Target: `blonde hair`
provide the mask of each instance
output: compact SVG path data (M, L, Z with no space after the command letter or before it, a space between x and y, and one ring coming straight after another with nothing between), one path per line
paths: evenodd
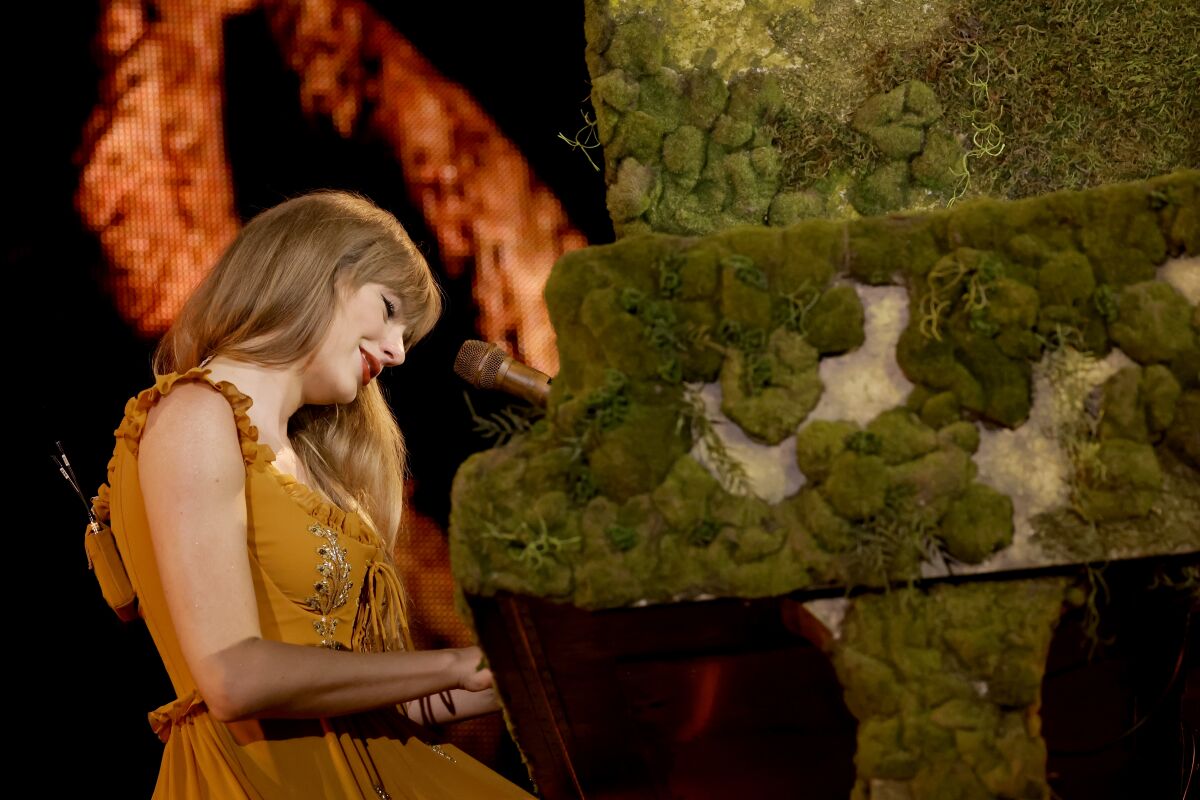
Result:
M189 298L158 346L153 358L154 373L183 372L198 365L211 354L265 366L285 366L303 359L316 349L331 325L339 293L351 292L369 282L380 282L401 297L408 346L429 332L441 312L441 294L428 265L396 218L364 197L340 191L319 191L292 199L254 216ZM391 559L400 530L406 461L403 437L378 382L370 382L348 405L302 406L288 421L288 437L314 488L344 510L358 510L380 536Z

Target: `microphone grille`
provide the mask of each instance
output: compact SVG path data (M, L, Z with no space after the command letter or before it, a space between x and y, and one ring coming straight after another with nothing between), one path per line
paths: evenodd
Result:
M454 371L457 375L472 385L485 389L494 389L497 376L507 354L500 348L480 340L467 340L460 348L455 360Z

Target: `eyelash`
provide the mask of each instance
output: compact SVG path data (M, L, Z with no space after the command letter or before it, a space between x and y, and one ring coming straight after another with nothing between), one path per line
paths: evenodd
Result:
M385 297L383 297L386 309L387 314L387 318L390 319L395 315L395 308L394 304Z

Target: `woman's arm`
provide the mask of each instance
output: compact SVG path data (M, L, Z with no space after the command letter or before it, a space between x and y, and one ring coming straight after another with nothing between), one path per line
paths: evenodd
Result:
M455 689L408 701L402 704L407 715L412 719L426 725L456 722L499 711L500 707L493 687L482 691L474 692L459 689Z
M245 471L236 426L226 399L206 384L182 384L151 409L139 448L139 475L156 558L171 619L186 662L211 713L223 721L253 717L305 717L332 716L389 705L456 688L477 691L491 687L491 672L476 670L482 655L476 647L427 651L374 654L341 652L262 639L247 553Z

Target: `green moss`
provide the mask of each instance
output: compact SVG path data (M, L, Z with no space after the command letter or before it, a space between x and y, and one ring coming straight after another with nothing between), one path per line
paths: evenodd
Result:
M938 441L935 431L921 422L912 412L905 408L896 408L884 412L877 417L867 426L866 431L877 436L881 443L880 454L886 464L893 465L912 460L937 449Z
M1167 440L1171 447L1178 455L1195 468L1200 469L1200 390L1193 389L1182 393L1175 409L1174 418L1167 432Z
M701 67L688 72L684 79L686 101L684 105L686 122L702 130L709 130L717 118L725 108L729 97L729 91L724 80L716 70Z
M1118 299L1119 313L1118 320L1109 326L1109 334L1117 345L1131 357L1143 364L1168 361L1189 348L1193 342L1193 333L1190 325L1192 310L1186 299L1170 284L1157 281L1148 281L1124 287Z
M750 152L751 165L758 175L772 186L776 185L776 181L780 174L781 164L779 153L775 148L768 146L754 147Z
M869 135L872 142L885 158L895 160L904 160L921 152L924 146L924 131L919 127L896 123L879 126L870 130Z
M844 353L861 345L865 339L864 322L864 309L856 291L850 286L834 286L821 295L805 318L805 339L822 355Z
M800 192L780 192L774 197L768 210L768 224L778 227L790 225L800 220L820 217L824 216L826 210L824 197L815 191L802 191Z
M618 167L616 180L609 186L606 198L607 207L610 215L615 223L627 222L645 213L661 193L661 184L656 170L632 158L624 158Z
M663 66L662 33L657 23L647 15L637 15L624 20L614 28L609 46L604 52L604 56L612 67L623 70L633 76L653 75Z
M985 403L984 391L980 383L964 366L955 359L954 343L926 338L920 331L917 322L911 322L901 335L897 349L897 360L905 375L913 382L935 389L951 391L963 407L976 412L981 411Z
M919 155L910 162L911 176L916 184L934 190L950 189L957 182L956 169L963 159L963 149L956 137L945 131L935 128L926 133L923 147Z
M977 380L983 394L982 406L974 409L964 398L959 397L963 405L976 411L986 418L1009 427L1016 427L1027 419L1031 405L1031 368L1028 362L1015 360L1006 356L993 339L984 336L958 333L956 337L957 352L963 364Z
M967 453L957 447L935 451L915 460L890 467L890 481L893 486L911 491L915 502L919 507L944 509L953 498L964 492L975 476L976 469Z
M704 163L705 143L704 133L692 125L684 125L667 135L663 142L662 152L664 166L673 173L695 177L699 175Z
M620 302L620 294L614 287L592 290L584 297L580 307L581 323L594 337L604 355L604 362L609 366L634 377L647 377L653 374L657 362L654 354L645 345L644 329L635 316L625 311Z
M940 534L948 553L958 560L972 564L979 563L996 551L1011 544L1013 535L1012 502L1010 498L985 485L976 483L967 488L963 495L952 502L941 523Z
M828 477L821 486L821 491L832 507L839 515L851 520L861 520L874 515L884 508L889 480L884 460L877 456L860 455L852 452L844 452L834 457Z
M773 180L760 176L754 167L751 154L743 151L728 154L723 166L725 175L732 190L732 201L728 210L734 219L740 222L752 222L756 224L765 224L769 206L777 190L777 183Z
M907 203L908 171L907 163L902 162L890 162L884 164L856 183L850 192L848 198L856 210L865 216L881 214L902 208Z
M765 330L771 325L771 296L766 290L764 274L762 284L737 278L739 273L745 275L756 269L751 261L743 255L725 257L721 263L721 311L724 317L744 327L753 327Z
M939 429L959 420L961 414L959 402L953 392L941 392L928 397L919 407L921 420L931 428Z
M653 117L664 132L674 131L680 124L683 117L683 82L677 72L668 68L662 68L652 75L642 79L640 88L639 109Z
M859 429L854 423L842 421L815 420L801 429L796 436L796 457L798 466L809 482L814 483L822 481L828 477L834 458L845 450L845 439Z
M1137 367L1127 367L1117 372L1104 383L1103 411L1100 422L1099 435L1101 439L1124 439L1144 443L1149 441L1145 409L1139 394L1139 388L1142 377L1142 370Z
M842 255L843 226L823 220L806 220L783 230L783 260L770 276L773 290L783 294L811 287L824 287L834 275L834 265Z
M597 445L588 453L589 465L594 479L601 492L614 499L623 500L638 494L650 491L661 482L677 459L689 449L691 444L684 432L678 430L669 404L658 405L641 402L631 404L624 422L611 430L599 433Z
M925 79L946 110L942 122L969 136L973 125L995 124L1006 147L1000 158L971 158L969 192L1013 198L1041 195L1061 189L1100 185L1167 172L1181 165L1197 163L1196 142L1189 125L1200 97L1200 90L1189 79L1198 50L1193 36L1150 47L1163 29L1196 30L1200 23L1200 10L1180 3L1129 4L1092 3L1052 7L1029 0L1000 0L988 3L958 3L944 12L945 23L928 35L918 35L883 50L868 70L874 88L884 90L913 78Z
M873 129L890 123L898 119L904 111L906 90L906 86L899 86L889 91L874 95L867 99L855 113L852 120L853 128L863 134L867 134Z
M858 772L886 780L902 780L915 777L918 769L918 760L917 756L901 747L899 739L900 721L896 719L867 719L860 725L857 750L855 756L855 764ZM850 662L855 663L852 656Z
M1156 265L1166 258L1166 244L1156 214L1148 207L1145 188L1126 185L1102 187L1088 194L1086 200L1090 214L1089 224L1080 231L1080 241L1096 272L1097 282L1119 286L1153 279Z
M953 446L972 454L976 452L980 444L980 433L978 428L974 423L966 421L958 421L950 424L938 430L938 443L945 446Z
M749 121L728 115L721 115L716 121L711 134L714 141L728 148L737 148L749 142L754 132L753 126Z
M1071 305L1080 303L1088 299L1092 294L1096 285L1091 265L1087 258L1078 252L1068 251L1052 256L1038 273L1038 290L1045 303L1049 305Z
M1024 722L1035 712L1050 637L1061 606L1065 581L1049 580L940 585L927 592L903 589L855 598L843 622L834 655L834 666L845 688L847 707L859 720L856 792L873 795L894 784L906 796L947 798L1044 797L1045 749L1035 729Z
M623 70L614 69L594 79L592 95L593 105L606 104L616 110L623 112L634 110L637 106L640 89L638 82L630 78Z
M720 489L719 483L694 459L684 455L676 460L663 482L653 490L652 497L655 507L670 527L677 530L688 530L698 523L706 515L707 498Z
M727 355L721 371L722 411L750 436L770 444L775 444L790 435L816 404L823 389L817 368L817 352L797 334L779 328L768 338L765 354L753 357L736 350ZM755 364L766 365L765 381L760 379Z
M886 717L897 713L900 708L900 698L896 690L896 675L887 662L849 647L839 651L835 664L845 690L844 699L849 710L860 719L871 717ZM890 738L893 749L898 742L898 722L893 727L896 731L895 737L888 736L885 731L872 732L872 738Z
M1159 497L1163 482L1163 474L1153 448L1146 444L1122 439L1108 439L1100 442L1093 466L1078 491L1078 508L1085 518L1092 521L1116 520L1147 515Z
M728 112L731 116L746 120L756 125L778 112L783 102L783 96L778 80L772 72L763 70L750 70L737 74L730 82Z
M616 126L613 139L607 146L607 152L610 158L621 159L629 156L644 164L653 164L659 162L665 128L655 116L639 110L622 115Z

